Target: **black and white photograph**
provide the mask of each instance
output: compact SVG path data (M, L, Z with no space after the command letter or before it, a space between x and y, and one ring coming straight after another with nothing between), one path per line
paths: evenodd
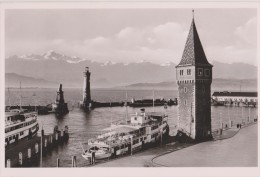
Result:
M255 176L259 175L258 134L258 92L259 26L259 2L232 2L228 3L184 2L109 2L23 2L15 3L1 2L1 118L1 172L3 176L76 176L93 176L97 175L106 176L161 176L226 175ZM22 169L26 170L28 174L20 174Z

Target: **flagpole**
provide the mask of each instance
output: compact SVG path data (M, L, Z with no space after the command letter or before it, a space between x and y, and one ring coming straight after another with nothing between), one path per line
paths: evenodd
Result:
M111 105L111 101L110 104L110 109L109 107L110 113L110 131L112 131L112 116Z

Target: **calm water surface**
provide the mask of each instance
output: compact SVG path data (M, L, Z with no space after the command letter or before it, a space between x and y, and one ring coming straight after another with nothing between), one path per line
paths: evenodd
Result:
M60 129L67 125L69 126L69 131L70 137L68 143L55 149L49 154L43 158L43 166L50 167L56 167L56 158L59 157L62 167L71 167L71 156L76 155L77 157L77 166L85 166L89 163L81 157L82 149L80 145L81 142L86 149L86 144L88 139L101 133L101 130L109 126L111 122L123 121L133 113L139 111L139 108L127 108L128 116L126 116L126 111L125 107L101 108L97 108L89 112L84 112L78 108L78 104L79 100L82 100L82 89L68 89L64 89L65 100L69 106L70 112L62 118L57 118L54 114L44 115L39 115L38 120L41 128L42 126L46 134L52 133L55 125L58 125ZM235 107L215 107L211 106L212 114L212 130L216 129L220 127L220 121L227 125L230 119L235 123L233 124L240 123L243 118L245 122L249 114L252 119L257 116L257 108ZM56 95L56 89L21 89L22 98L22 105L45 105L54 102ZM101 101L107 102L112 101L121 101L125 99L125 90L92 90L92 100ZM176 132L177 118L177 106L172 106L165 109L162 107L155 107L155 111L164 112L169 115L168 120L170 128L170 133L173 134ZM6 89L6 104L10 104L15 105L19 104L19 99L20 91L16 89L12 89L8 92ZM142 90L143 91L130 90L128 93L128 101L132 98L152 98L152 91ZM177 97L177 91L155 91L155 97L160 98L162 97L166 99ZM153 107L147 107L145 111L153 111Z

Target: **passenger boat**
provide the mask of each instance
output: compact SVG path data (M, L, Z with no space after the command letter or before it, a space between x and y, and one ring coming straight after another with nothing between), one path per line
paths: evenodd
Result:
M5 146L9 146L8 145L19 141L23 139L31 138L36 135L38 130L39 130L39 126L37 120L37 112L34 112L23 109L12 109L10 110L6 110L5 115Z
M102 134L94 138L88 139L88 145L90 148L85 151L82 155L84 158L89 160L92 156L95 151L95 159L109 158L128 153L131 154L136 151L140 150L147 147L153 143L158 142L162 142L164 136L167 136L169 133L169 127L167 122L168 116L163 113L152 112L146 114L145 109L141 109L141 113L136 113L132 115L130 120L124 123L112 124L111 127L104 129Z

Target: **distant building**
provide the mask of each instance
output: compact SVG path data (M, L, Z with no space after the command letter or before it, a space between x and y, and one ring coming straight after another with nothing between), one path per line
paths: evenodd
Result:
M184 50L181 61L176 67L176 72L178 88L178 132L177 136L185 136L197 141L206 140L212 138L211 131L211 94L212 72L212 65L208 61L205 54L195 25L194 18L193 18Z
M257 92L231 92L226 91L222 92L214 92L212 96L213 101L224 104L229 104L237 106L244 105L251 106L255 106L257 105L257 101L258 97L257 96Z

